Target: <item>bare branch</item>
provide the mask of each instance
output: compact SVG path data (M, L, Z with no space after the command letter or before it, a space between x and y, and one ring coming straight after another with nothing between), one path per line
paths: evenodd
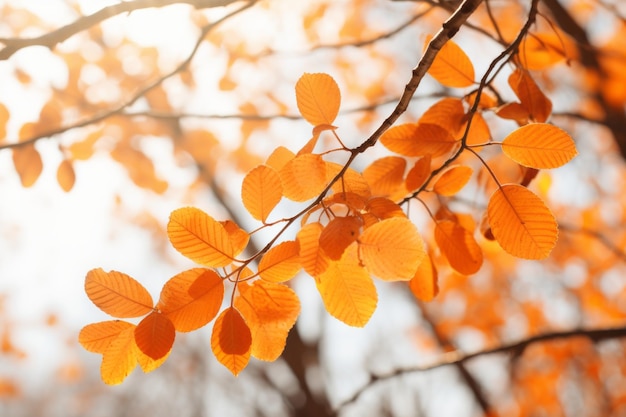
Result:
M198 8L210 8L224 6L233 3L238 0L136 0L132 1L122 1L116 4L109 6L103 8L93 14L82 17L71 23L58 29L35 38L2 38L0 40L5 46L0 52L0 60L8 60L13 54L21 49L32 46L44 46L52 50L57 44L66 40L72 36L116 15L142 9L163 7L175 4L188 4Z

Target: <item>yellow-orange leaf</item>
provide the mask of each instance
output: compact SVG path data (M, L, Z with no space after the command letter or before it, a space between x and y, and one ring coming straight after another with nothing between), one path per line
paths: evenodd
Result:
M7 108L4 104L0 103L0 140L4 139L6 135L6 125L9 119L10 115L10 113Z
M411 123L407 123L392 127L383 133L379 140L385 147L393 152L406 156L417 156L422 155L422 151L415 145L415 140L417 133L417 124Z
M345 249L358 238L363 222L359 217L353 216L347 216L345 217L337 217L331 220L326 226L319 237L319 245L322 249L331 259L336 260L340 259Z
M131 277L123 273L115 271L106 272L99 267L88 272L85 281L85 292L93 303L104 312L114 317L121 318L129 318L142 316L152 311L153 303L152 298L146 289L137 281Z
M177 331L186 332L195 330L206 325L217 315L224 296L224 286L222 278L212 270L200 268L195 268L176 275L166 282L161 292L160 299L156 308L169 318Z
M514 131L505 138L502 144L502 151L510 158L521 165L533 168L542 169L556 168L565 164L577 155L577 150L573 140L567 132L551 124L539 123L533 123L519 128Z
M341 97L339 88L333 78L327 74L321 73L305 73L298 81L295 85L297 105L302 116L310 123L315 126L325 124L331 126L338 113L340 105Z
M468 275L476 273L482 265L483 259L482 251L471 233L458 223L448 220L437 222L434 233L435 240L441 251L447 259L451 267L461 274Z
M419 159L407 174L405 182L407 190L410 192L416 191L425 183L429 176L431 171L431 157L427 155Z
M242 229L234 222L230 220L220 221L220 222L228 234L233 247L233 256L239 255L246 247L249 241L250 236L247 232Z
M173 345L175 337L175 329L173 324L167 316L157 311L154 311L144 318L137 326L134 331L135 339L137 346L141 351L152 359L157 360L168 354Z
M412 293L418 300L425 301L431 301L437 294L439 290L438 285L438 275L435 267L429 254L427 254L420 265L414 277L409 282L409 287Z
M283 195L290 200L300 202L308 200L319 195L327 185L326 176L326 164L320 155L314 154L302 154L289 161L285 165L279 172L283 188Z
M518 124L526 124L528 120L529 116L528 110L520 103L516 102L512 102L503 105L499 107L495 110L495 114L499 117L510 120L514 120L518 122Z
M272 168L277 171L279 171L292 159L296 156L293 152L283 146L279 146L269 155L266 161L266 165Z
M70 160L64 159L59 166L57 170L57 180L60 186L65 192L69 192L73 187L75 183L75 172L72 164Z
M277 359L284 349L288 333L295 323L300 311L300 302L295 292L285 285L277 284L261 280L256 280L251 285L246 282L240 282L238 286L239 296L235 298L235 306L242 314L251 331L252 341L251 354L258 359L268 361L273 361Z
M428 71L430 75L443 85L449 87L466 87L471 86L474 82L474 68L469 58L461 48L452 40L448 40L438 53Z
M43 164L41 156L33 144L29 144L21 146L12 149L12 159L16 170L20 178L21 183L23 187L29 187L33 185L39 177L43 169Z
M130 374L137 364L136 346L134 336L134 325L132 327L124 330L111 342L104 352L101 365L101 376L103 381L109 385L116 385L122 383L125 378Z
M404 173L406 166L406 159L401 157L391 156L387 156L374 161L367 167L363 170L363 176L369 185L373 195L380 196L389 196L395 193L403 183Z
M443 172L436 181L433 187L433 191L444 196L452 196L461 190L467 183L471 177L473 171L471 167L463 165L459 165L450 168Z
M223 225L199 209L191 207L176 209L171 214L167 229L168 236L175 249L188 258L198 263L215 267L225 266L233 262L234 250L230 237Z
M514 256L527 259L543 259L547 257L556 243L558 236L558 227L554 216L542 200L527 188L516 184L509 184L501 187L490 198L487 211L492 234L503 249Z
M257 167L248 173L243 180L241 194L243 204L251 215L256 219L264 222L270 213L282 198L282 186L280 176L277 171L268 166L262 165Z
M552 110L552 103L542 92L526 70L518 69L510 75L508 80L509 84L519 99L533 121L542 123L546 121L550 115Z
M251 353L251 346L252 342L250 329L239 312L234 307L229 307L222 312L215 321L211 338L211 344L212 350L218 361L221 363L236 376L245 368L249 361Z
M564 61L569 54L564 48L564 43L566 37L552 31L551 32L530 34L524 38L520 46L519 55L524 67L530 70L542 70Z
M331 188L334 193L352 193L368 199L371 195L371 191L367 182L360 173L351 168L348 168L337 182L335 182ZM326 178L328 183L340 172L343 167L344 166L333 162L326 162Z
M380 220L389 218L394 217L406 217L406 215L400 206L391 200L383 197L375 197L367 201L364 211L374 216Z
M122 331L135 327L135 325L121 320L110 320L112 321L107 321L90 324L82 328L79 334L79 343L88 351L96 353L103 354L112 341L117 338Z
M425 254L423 241L414 224L408 219L404 217L393 217L381 221L366 229L358 239L360 259L370 272L380 278L387 281L404 280L410 280L414 275Z
M457 136L466 116L462 99L450 97L445 97L435 103L425 111L418 121L419 124L432 124L440 126L446 130L455 138L459 137Z
M369 320L376 308L378 299L375 285L366 269L360 265L357 254L357 247L355 243L348 247L339 261L329 263L325 271L316 278L316 285L327 311L333 316L348 325L362 328Z
M414 145L419 151L416 156L428 155L435 156L441 156L451 151L455 146L457 141L450 131L439 125L426 123L421 123L417 125L416 134L414 141Z
M301 268L299 256L299 245L297 241L285 241L270 249L262 258L259 263L258 272L261 278L268 281L277 283L286 281L294 277Z
M327 254L320 248L319 241L320 236L323 230L323 226L319 223L309 223L302 227L300 231L297 234L297 240L299 244L299 255L301 264L305 271L312 276L316 277L324 271L328 266L330 260Z
M153 371L159 367L166 361L170 354L171 350L162 357L158 359L153 359L144 353L138 348L135 342L135 353L138 363L140 367L144 373L148 373Z

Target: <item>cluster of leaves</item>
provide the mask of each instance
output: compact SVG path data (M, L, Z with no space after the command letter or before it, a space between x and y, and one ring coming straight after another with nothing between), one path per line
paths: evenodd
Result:
M165 284L156 305L142 284L120 272L96 269L89 272L84 286L88 296L100 309L118 319L144 317L137 325L118 320L90 324L81 331L79 340L86 349L103 355L102 376L106 383L119 384L138 363L145 372L158 368L172 349L176 331L187 332L202 328L215 318L210 345L217 359L235 375L243 370L251 357L272 362L281 355L287 335L301 310L298 296L285 284L302 270L313 277L327 312L350 326L365 326L378 304L373 276L384 281L405 281L418 299L429 301L437 294L437 271L431 255L437 250L446 258L451 268L463 275L475 274L482 266L483 256L472 217L452 210L446 202L458 194L474 175L472 165L460 162L465 154L473 155L484 166L491 192L480 228L483 239L494 240L507 252L522 259L546 259L559 237L555 217L539 196L526 188L539 170L560 167L578 153L568 133L546 122L551 112L551 104L521 63L509 76L509 84L520 102L500 103L480 88L461 99L447 96L434 104L416 121L393 126L380 137L380 143L395 155L380 157L359 172L349 164L368 147L346 148L334 127L342 96L334 78L324 73L304 74L295 85L297 106L303 118L313 126L312 138L296 153L282 146L274 150L263 164L252 169L243 179L241 197L246 210L263 225L250 234L230 220L218 221L196 207L181 208L172 213L166 230L172 245L183 255L203 266L179 273ZM475 85L473 64L459 46L448 40L435 59L428 73L446 87L461 88ZM429 247L403 207L414 200L421 201L433 220L435 247ZM489 145L498 145L509 162L519 168L518 178L503 184L494 165L480 155L480 151ZM491 111L501 118L515 120L520 126L499 142L493 140L482 112ZM253 232L282 223L279 233L261 250L247 258L242 256ZM301 211L289 218L271 218L282 198L306 205ZM337 143L336 148L316 152L320 136L327 135ZM301 224L294 240L279 240L285 231L299 219ZM429 192L437 196L438 208L434 214L421 196ZM330 160L329 156L339 153L349 156L344 165ZM232 282L232 295L226 297L225 281Z

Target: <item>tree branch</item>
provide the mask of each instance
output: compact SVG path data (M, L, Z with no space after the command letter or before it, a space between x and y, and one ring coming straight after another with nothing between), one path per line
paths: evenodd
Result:
M21 49L32 46L43 46L53 49L57 44L66 40L72 36L114 16L124 13L129 13L133 11L148 8L156 8L163 7L175 4L188 4L198 8L210 8L224 6L235 2L238 0L136 0L132 1L122 1L116 4L105 7L90 15L84 16L67 25L35 38L1 38L0 40L5 46L0 52L0 60L7 60L15 53Z
M419 372L425 372L444 367L451 366L457 366L479 357L497 354L506 353L513 357L517 357L521 356L526 348L531 345L555 340L568 339L578 337L585 337L595 344L606 340L626 337L626 326L621 327L602 329L575 329L566 331L546 333L529 337L520 341L485 350L467 354L459 351L454 351L443 354L441 360L430 365L401 368L386 374L374 375L370 377L370 381L365 384L350 397L337 406L336 410L340 410L345 407L357 401L360 396L374 385L379 382L391 379L404 374Z

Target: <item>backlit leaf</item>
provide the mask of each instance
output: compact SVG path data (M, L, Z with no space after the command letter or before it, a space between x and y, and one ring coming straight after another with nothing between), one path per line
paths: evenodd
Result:
M415 165L411 168L407 174L405 182L407 190L411 192L418 190L425 182L428 178L430 174L431 170L431 156L425 156L416 161Z
M234 307L229 307L222 312L216 320L212 331L211 342L212 351L219 362L232 372L236 376L245 368L249 361L251 353L251 346L252 342L250 329L239 312Z
M371 195L371 191L368 183L360 173L351 168L348 168L339 180L333 184L331 188L334 193L350 193L358 195L365 198L369 198ZM326 162L326 179L328 183L340 172L343 167L344 166L333 162Z
M279 171L291 160L296 156L293 152L283 146L278 146L280 147L275 148L273 152L269 155L266 161L266 165L272 168L277 171Z
M310 123L315 126L324 124L331 125L335 119L339 110L341 98L340 91L334 79L329 75L322 73L305 73L298 81L295 85L297 105L302 116Z
M242 229L234 222L230 220L220 221L220 222L228 234L233 247L233 256L238 256L246 247L249 241L250 236L247 232Z
M372 274L384 280L390 281L411 279L414 275L425 254L423 241L415 226L409 219L402 217L393 217L381 221L366 229L358 239L359 247L359 255L362 262Z
M393 152L406 156L417 156L422 154L421 150L415 145L415 140L417 133L417 124L411 123L407 123L394 126L383 133L379 140L385 147Z
M180 273L169 279L163 287L157 307L161 312L169 318L177 331L184 332L193 331L206 325L216 316L221 306L224 295L224 284L222 278L212 270L200 268L195 268Z
M10 117L10 113L6 106L2 103L0 103L0 140L4 139L6 136L6 125Z
M59 165L57 171L57 180L60 186L65 192L69 192L73 188L75 181L75 173L72 162L67 159L63 159Z
M458 142L450 132L441 126L435 124L419 123L417 127L414 141L414 145L418 151L416 156L430 155L435 157L443 155L449 152L455 147Z
M261 165L249 172L245 177L243 181L241 194L243 204L251 215L256 219L265 222L269 214L282 198L282 186L280 176L277 171L268 166Z
M482 251L473 236L471 232L462 227L459 223L447 220L437 222L434 232L435 241L453 269L462 274L469 275L476 273L482 265L483 259Z
M331 315L348 325L362 328L369 320L376 308L378 299L375 286L367 270L360 265L357 254L357 246L353 243L344 253L340 260L331 262L324 272L316 278L316 284L326 309Z
M175 249L188 258L200 264L216 267L225 266L233 262L234 249L228 233L223 225L199 209L191 207L176 209L171 213L167 228L168 237Z
M544 169L555 168L564 165L577 155L577 150L573 140L568 133L561 129L550 124L540 123L534 123L520 127L507 136L502 143L502 150L509 158L522 165L529 167L540 169Z
M324 161L320 155L314 154L302 154L287 162L283 168L279 172L283 188L283 195L290 200L300 202L308 200L319 195L327 185L326 174L326 166Z
M467 87L474 84L474 68L469 58L461 48L453 40L448 40L437 54L431 66L428 71L430 75L443 85L449 87Z
M473 171L471 167L463 165L455 166L448 169L441 174L436 181L433 187L433 191L444 196L452 196L461 190L467 183L471 177Z
M40 154L32 143L12 148L12 159L16 170L20 178L21 183L23 187L29 187L33 185L39 177L43 169L43 162Z
M346 216L344 217L336 217L329 222L323 230L319 238L319 245L322 249L331 259L336 260L340 259L345 249L358 238L363 222L359 217L353 216Z
M104 351L101 366L101 376L103 381L109 385L119 385L130 374L137 364L136 346L134 336L134 326L122 331L118 335L109 345Z
M522 63L526 69L533 70L540 70L545 69L566 60L568 53L564 49L564 42L567 38L551 31L550 32L529 34L523 39L519 49L519 56Z
M543 93L526 70L518 69L510 75L508 80L509 84L521 102L522 106L526 109L532 121L543 123L548 119L552 111L552 103Z
M409 282L409 287L412 293L418 300L425 301L431 301L437 294L439 289L438 286L438 275L435 267L429 254L427 254L421 263L414 277Z
M259 263L258 272L261 278L268 281L277 283L286 281L294 277L302 267L299 258L299 245L297 241L285 241L273 247L264 254Z
M492 234L503 249L514 256L527 259L543 259L547 257L556 243L558 236L557 222L549 209L541 199L525 187L514 184L507 184L498 189L490 198L487 211Z
M449 132L455 139L458 138L459 131L465 119L465 110L461 99L453 97L446 97L436 102L425 111L418 121L419 124L432 124L440 126Z
M369 185L373 195L380 196L389 196L394 194L403 183L404 173L406 166L406 159L401 157L393 156L387 156L375 160L363 170L363 176Z
M173 324L167 316L157 311L154 311L139 322L134 331L136 345L141 351L152 359L157 360L169 353L173 345L175 337L175 329Z
M287 286L273 283L262 280L257 280L250 284L241 281L238 286L239 294L235 299L235 306L242 314L251 331L252 341L251 354L258 359L268 361L273 361L277 359L284 349L289 331L295 323L300 311L300 302L295 292Z
M363 210L381 220L393 217L402 217L406 218L406 215L400 206L391 200L387 198L381 197L375 197L368 200L366 205Z
M112 320L90 324L82 328L79 334L79 342L84 349L91 352L102 354L115 338L116 339L122 331L135 327L135 325L121 320Z
M137 360L138 364L144 373L148 373L153 371L162 365L166 361L170 354L171 350L162 357L158 359L153 359L144 353L138 348L135 342L135 353Z
M320 247L319 240L321 234L323 230L323 226L319 223L315 222L304 225L297 234L297 240L299 244L299 255L302 266L308 274L315 277L322 273L328 266L330 259Z
M152 311L153 303L152 298L147 290L137 281L131 277L123 273L115 271L106 272L100 268L88 271L85 281L85 292L93 303L104 312L114 317L121 318L129 318L142 316Z

